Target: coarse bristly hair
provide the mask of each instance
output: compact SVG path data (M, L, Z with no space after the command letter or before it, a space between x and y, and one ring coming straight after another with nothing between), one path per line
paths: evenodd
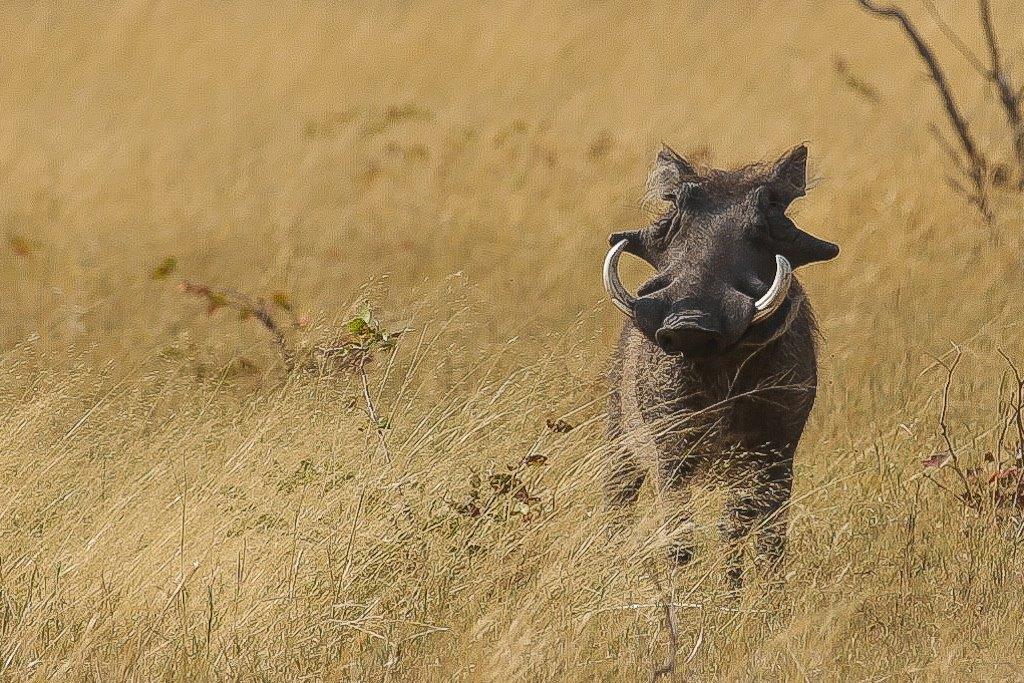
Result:
M724 199L731 199L746 193L758 185L768 181L773 167L772 162L756 162L732 169L718 169L702 165L697 165L685 160L670 147L663 145L647 178L643 202L645 206L660 209L664 202L672 203L682 187L686 184L691 183L698 185L709 195ZM813 187L814 183L810 181L808 188Z
M650 476L660 494L684 493L705 471L723 472L720 483L731 491L721 524L731 545L727 574L732 585L739 586L743 572L742 554L735 552L737 542L753 533L759 561L778 568L786 545L785 510L792 490L794 455L815 399L817 387L817 349L820 335L809 300L795 276L787 289L785 309L764 327L754 327L751 317L756 293L768 288L767 281L753 290L747 283L756 267L765 273L782 255L794 268L836 257L839 247L804 232L784 216L789 204L806 193L806 145L797 145L771 163L757 162L726 171L692 164L664 146L647 180L647 198L661 202L661 212L649 227L611 235L610 241L625 240L629 251L657 268L657 275L639 288L613 357L608 415L609 434L617 448L609 470L606 489L609 505L618 509L635 503L643 482ZM673 539L668 556L678 564L688 563L693 554L689 514L683 501L666 515Z

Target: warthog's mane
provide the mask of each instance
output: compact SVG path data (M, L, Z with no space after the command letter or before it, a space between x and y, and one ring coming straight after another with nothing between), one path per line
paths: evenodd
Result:
M695 174L681 175L674 169L663 164L656 164L649 175L646 186L645 201L658 206L666 195L678 190L683 183L694 183L700 186L705 194L716 201L728 201L745 195L758 186L768 181L773 167L768 163L759 162L732 169L717 169L709 167L694 167Z

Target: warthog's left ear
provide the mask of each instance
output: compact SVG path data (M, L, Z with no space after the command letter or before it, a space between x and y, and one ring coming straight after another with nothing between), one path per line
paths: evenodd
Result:
M687 185L695 182L700 178L697 169L690 163L668 146L663 146L656 158L654 167L648 179L648 195L673 203L678 203Z
M627 244L624 251L645 260L649 260L649 255L646 246L646 242L642 230L625 231L613 233L609 238L609 245L614 246L621 241L625 240Z
M784 205L788 205L797 198L804 196L806 192L806 169L808 152L805 144L801 144L787 152L773 164L769 173L767 184L771 189L775 199Z

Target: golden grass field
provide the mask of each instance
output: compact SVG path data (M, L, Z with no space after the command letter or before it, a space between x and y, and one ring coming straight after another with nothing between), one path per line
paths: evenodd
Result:
M950 467L925 471L921 462L946 447L938 425L947 366L959 347L963 358L950 384L946 425L963 468L980 467L978 491L987 492L985 452L1005 460L1017 446L1014 428L1003 433L1013 387L1002 352L1024 366L1021 283L1024 213L1020 194L998 196L990 227L944 182L951 167L927 129L946 125L933 88L897 26L867 17L850 2L523 3L138 2L10 2L0 8L0 231L0 680L630 681L648 679L667 654L662 602L679 603L678 680L1021 680L1024 663L1024 549L1016 516L992 501L965 505ZM818 403L799 451L785 586L776 589L754 580L735 601L726 596L722 554L711 531L695 564L669 574L659 511L649 489L627 534L609 544L602 500L604 375L620 318L601 290L600 265L609 232L637 225L651 214L642 201L646 173L662 140L696 159L723 166L770 158L805 140L815 186L793 213L801 227L843 245L841 258L802 273L824 330ZM210 313L176 286L183 279L263 297L284 293L310 324L293 334L299 347L330 343L365 301L389 328L411 327L367 369L367 388L380 429L369 419L360 373L328 364L288 374L267 331L229 307ZM917 3L907 4L947 66L984 150L1006 159L1007 137L998 103ZM1009 0L993 7L1007 57L1024 75L1024 17ZM972 4L938 0L939 10L973 48L983 50ZM527 502L489 486L511 467L531 497ZM464 513L475 485L485 514ZM636 284L645 272L632 260L623 277ZM706 491L702 513L710 521L717 494Z

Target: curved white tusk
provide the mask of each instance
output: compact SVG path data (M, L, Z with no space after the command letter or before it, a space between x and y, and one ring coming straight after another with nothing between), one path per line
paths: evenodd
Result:
M774 280L766 293L754 303L756 311L751 324L762 322L775 313L783 304L787 296L792 280L792 267L788 260L782 255L776 255L776 272Z
M627 240L621 240L611 247L605 259L603 269L603 278L604 286L613 304L629 317L633 317L633 310L637 299L628 292L620 280L617 271L619 258L627 245Z

